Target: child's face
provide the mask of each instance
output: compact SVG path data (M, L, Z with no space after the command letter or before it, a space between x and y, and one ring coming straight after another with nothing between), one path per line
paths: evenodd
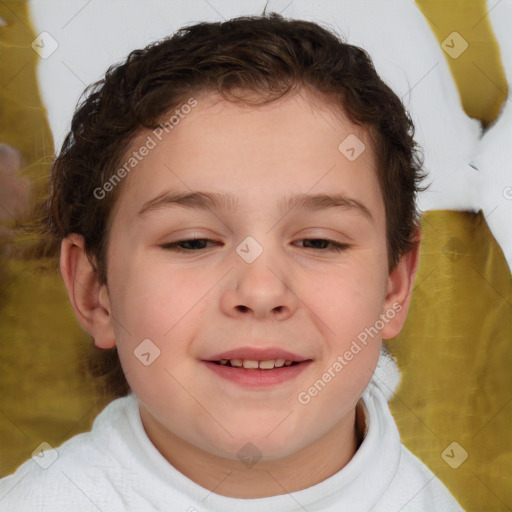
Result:
M109 311L115 336L96 335L96 345L106 348L116 343L127 380L141 403L141 416L156 445L165 446L166 439L177 438L214 455L237 459L237 452L249 441L269 460L293 454L335 431L354 432L354 407L370 379L378 359L382 338L396 335L402 324L392 306L395 301L392 281L387 271L385 208L377 179L373 151L365 132L306 95L299 95L261 107L241 107L210 96L196 97L198 104L161 140L150 130L134 141L129 155L148 143L148 135L156 144L129 174L114 210L108 250L108 289L101 292L102 303ZM231 359L294 359L304 361L289 368L262 370L232 368L208 362L242 348L268 354L233 354ZM194 192L231 195L237 204L219 208L184 207L162 200L163 195ZM304 209L288 207L282 202L293 195L344 195L365 206L367 213L359 206ZM337 148L347 137L356 135L367 147L354 161L350 150L344 154ZM194 238L213 240L186 244L180 253L164 244ZM323 239L349 245L338 253ZM370 335L360 334L376 325L382 332ZM361 147L348 140L356 156ZM277 354L276 349L295 355ZM378 322L383 314L387 322Z

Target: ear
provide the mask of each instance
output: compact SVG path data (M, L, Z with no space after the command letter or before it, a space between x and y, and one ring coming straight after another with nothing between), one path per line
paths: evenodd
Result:
M410 251L402 256L399 262L388 278L386 295L383 312L388 320L381 332L382 338L387 339L392 338L399 334L405 321L410 304L414 280L416 276L419 263L419 259L422 233L419 227L415 231L413 246Z
M85 251L85 244L83 236L72 233L61 242L60 268L71 304L81 326L93 337L98 348L107 349L115 346L115 338L112 321L109 292L106 284L100 284L98 277L89 260Z

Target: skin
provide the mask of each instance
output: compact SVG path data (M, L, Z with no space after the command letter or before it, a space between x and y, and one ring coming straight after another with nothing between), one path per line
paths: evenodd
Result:
M421 234L418 230L415 245L389 276L387 266L384 204L377 180L372 145L367 133L323 100L303 91L264 106L250 107L233 104L212 95L197 96L198 105L155 147L122 182L122 191L114 209L108 248L107 285L101 285L85 254L83 238L73 233L62 242L61 270L73 308L83 328L93 336L97 347L107 349L116 345L129 384L137 396L143 425L153 444L174 467L200 485L222 495L239 498L259 498L301 490L321 482L347 465L357 449L356 406L378 362L382 339L397 336L405 320L418 264ZM214 375L200 360L240 346L262 347L277 346L313 360L297 378L266 390L248 390ZM233 210L194 210L177 207L156 209L138 216L144 203L168 190L230 192L239 199ZM352 341L397 303L403 308L306 406L298 401L299 392L307 390L349 348ZM370 221L356 209L340 208L310 213L296 209L280 212L276 206L282 197L292 193L343 193L365 204L374 219ZM349 134L355 134L367 147L355 161L349 161L337 148ZM161 349L160 357L146 367L132 353L147 337ZM263 253L250 265L234 250L249 235L263 247ZM249 468L236 455L248 441L256 446L263 458ZM165 243L195 237L215 241L187 246L188 254L161 247ZM312 240L323 239L350 244L341 253ZM152 131L145 132L133 141L132 150L141 146Z

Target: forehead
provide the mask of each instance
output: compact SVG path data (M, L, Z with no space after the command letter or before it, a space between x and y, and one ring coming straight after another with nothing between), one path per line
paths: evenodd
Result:
M349 192L353 197L365 200L378 216L383 213L376 173L376 165L372 142L366 130L350 122L336 105L317 95L302 91L297 94L263 105L251 105L229 102L212 93L193 96L195 106L191 109L176 109L162 118L166 120L174 116L172 128L144 131L134 139L124 161L145 146L152 146L125 179L113 215L120 209L127 215L133 213L133 208L142 208L147 201L168 190L181 191L203 190L218 193L230 190L238 208L268 204L274 200L282 207L285 195L305 193Z

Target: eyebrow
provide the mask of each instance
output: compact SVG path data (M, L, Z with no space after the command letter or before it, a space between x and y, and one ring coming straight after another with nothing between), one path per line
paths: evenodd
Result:
M139 217L151 211L178 206L194 209L207 210L215 209L220 210L234 210L238 204L238 199L231 194L196 191L189 192L166 192L146 202L138 213ZM371 222L375 222L368 208L361 202L344 194L312 194L300 194L293 194L284 198L278 205L281 212L288 211L295 208L301 211L312 213L337 208L348 209L362 214Z

